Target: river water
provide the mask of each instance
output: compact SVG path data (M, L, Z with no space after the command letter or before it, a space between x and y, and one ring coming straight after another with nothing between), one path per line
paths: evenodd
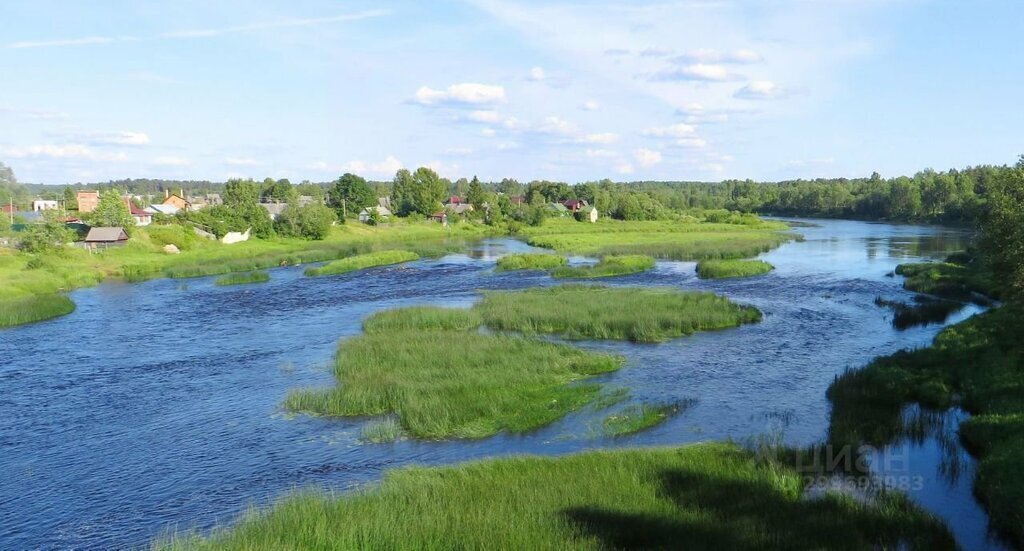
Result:
M227 524L252 505L263 506L290 490L312 486L346 489L377 480L385 469L412 464L436 465L517 453L562 454L593 448L676 444L725 439L744 442L764 434L797 446L824 440L830 408L824 393L836 375L902 348L928 345L940 325L894 330L891 311L875 306L875 297L907 301L912 297L890 273L898 263L942 257L963 247L969 236L955 229L816 219L816 226L796 228L806 238L761 255L777 269L764 277L703 282L695 277L693 262L660 262L652 272L607 280L608 285L653 285L714 291L763 310L764 321L737 329L700 334L657 345L583 341L578 346L621 353L629 359L626 367L601 379L631 389L634 399L657 401L696 400L693 406L656 428L627 438L605 439L597 429L605 413L585 409L541 430L522 436L501 435L480 441L361 443L361 421L286 415L279 407L289 388L335 384L329 368L339 339L359 333L361 320L373 311L411 304L470 305L479 289L515 289L556 283L539 272L494 273L495 258L530 247L510 239L482 241L470 253L340 276L305 278L301 268L274 269L269 284L217 288L211 278L105 285L72 293L78 310L63 319L0 331L0 548L118 548L141 546L169 531ZM987 534L987 519L969 491L974 465L946 432L877 451L897 458L879 470L914 479L911 496L946 519L965 549L1000 548ZM948 320L951 324L979 310L971 305Z

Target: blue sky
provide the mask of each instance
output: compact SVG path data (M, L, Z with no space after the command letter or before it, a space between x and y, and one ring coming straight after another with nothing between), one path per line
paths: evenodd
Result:
M716 180L866 175L876 170L887 176L985 163L1012 163L1024 150L1024 46L1024 3L1018 1L832 0L805 1L553 2L478 0L425 2L265 1L110 1L0 0L0 161L12 166L22 182L59 183L135 177L222 179L245 176L325 181L349 170L373 179L389 179L399 167L431 166L448 178L590 180Z

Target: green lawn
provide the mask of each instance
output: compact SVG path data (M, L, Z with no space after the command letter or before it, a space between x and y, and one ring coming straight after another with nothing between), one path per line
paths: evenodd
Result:
M589 550L635 548L737 550L788 549L954 549L953 539L943 526L898 495L882 494L872 504L832 493L816 499L803 498L804 481L786 465L757 463L750 453L730 444L699 444L682 447L588 452L562 457L511 457L438 468L411 467L388 471L380 484L342 496L307 491L285 498L267 512L252 511L233 528L218 531L206 538L185 534L155 544L156 548L248 550L257 549L471 549Z

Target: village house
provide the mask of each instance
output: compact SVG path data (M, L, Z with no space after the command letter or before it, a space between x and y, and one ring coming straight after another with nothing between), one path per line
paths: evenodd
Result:
M130 197L124 197L123 199L134 221L136 226L149 226L152 222L152 213L135 205L135 204Z
M100 195L98 191L76 191L76 197L79 213L89 213L94 211L98 207Z
M569 215L570 213L569 209L562 203L553 202L548 204L548 209L555 215L560 217L564 217Z
M571 212L575 214L577 212L582 208L588 206L588 202L575 199L571 199L562 202L563 205Z
M358 217L359 221L364 223L369 222L373 214L376 213L379 218L386 220L393 214L390 210L382 206L372 206L363 209L359 212Z
M183 197L183 194L173 194L166 190L165 191L165 199L163 202L164 205L170 205L175 207L180 210L188 211L191 210L191 203Z
M598 211L595 207L591 206L584 206L578 211L577 216L578 220L583 221L588 221L594 224L598 219L599 215Z
M472 205L468 203L456 203L447 205L449 210L455 214L462 216L464 216L473 211L474 209Z
M129 238L124 228L118 227L93 227L89 231L83 243L86 248L94 250L122 246L126 244Z
M18 211L13 204L5 204L0 207L0 213L4 214L9 216Z
M441 223L443 226L447 226L448 222L447 219L447 215L444 211L440 211L432 214L430 217L431 220Z
M36 212L47 210L56 210L60 207L58 201L54 200L46 200L38 199L32 201L32 210Z
M288 207L287 203L260 203L260 206L266 210L272 220L276 220L281 213Z

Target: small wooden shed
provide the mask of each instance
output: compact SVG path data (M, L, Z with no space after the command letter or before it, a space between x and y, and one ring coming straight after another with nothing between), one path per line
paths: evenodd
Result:
M95 249L105 249L111 247L116 247L125 245L128 241L129 237L126 231L121 227L93 227L89 231L84 241L86 248Z

